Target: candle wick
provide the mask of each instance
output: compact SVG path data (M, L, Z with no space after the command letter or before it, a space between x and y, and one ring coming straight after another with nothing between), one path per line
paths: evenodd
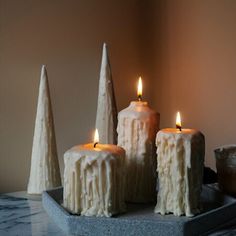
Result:
M176 128L180 130L178 131L182 131L182 127L178 125L176 125Z
M96 148L96 145L99 143L97 142L94 143L94 148Z
M138 101L142 101L142 95L138 95Z

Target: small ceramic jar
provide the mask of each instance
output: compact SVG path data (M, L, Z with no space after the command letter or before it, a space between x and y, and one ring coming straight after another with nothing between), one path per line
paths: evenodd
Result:
M231 195L236 196L236 145L234 144L232 145L226 145L218 148L214 150L215 154L216 161L216 165L218 177L219 188L223 191Z

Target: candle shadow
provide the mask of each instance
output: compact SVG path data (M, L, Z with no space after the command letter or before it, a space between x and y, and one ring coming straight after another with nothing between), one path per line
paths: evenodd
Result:
M219 190L217 185L212 185L204 186L203 184L203 190L201 195L202 213L218 208L231 203L235 202L235 199L229 196L224 194L220 191Z

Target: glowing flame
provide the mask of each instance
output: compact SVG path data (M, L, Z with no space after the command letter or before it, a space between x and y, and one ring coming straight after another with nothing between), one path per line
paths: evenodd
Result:
M176 128L180 130L181 132L181 119L180 112L177 112L176 119Z
M139 77L138 84L137 95L139 100L141 100L142 96L142 81L141 77Z
M94 135L94 144L97 144L99 141L99 134L97 129L96 128Z

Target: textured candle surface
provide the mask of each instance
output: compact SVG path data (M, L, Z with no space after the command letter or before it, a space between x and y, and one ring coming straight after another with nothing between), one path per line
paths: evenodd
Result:
M112 144L117 144L117 134L116 130L117 124L117 110L114 91L112 77L110 64L106 44L104 43L103 47L102 60L100 72L99 86L98 99L96 119L96 124L95 126L98 130L101 143Z
M198 131L191 129L182 129L182 131L175 129L163 129L157 133L156 139L157 151L157 161L158 165L157 169L159 186L157 198L157 204L155 210L156 213L166 214L171 213L178 216L183 215L192 216L200 212L200 196L202 185L204 163L205 145L204 136Z
M57 187L61 185L61 180L58 160L57 153L56 142L54 128L53 117L51 105L49 89L47 75L45 66L43 66L41 72L41 77L40 82L38 102L34 134L32 151L31 164L30 176L27 190L29 194L41 194L45 190L52 188Z
M126 200L130 202L146 202L153 201L156 195L155 191L156 187L156 159L155 136L159 126L159 114L149 108L147 102L138 101L136 102L131 102L129 107L121 111L118 115L118 125L117 129L118 135L118 145L122 147L126 150L126 160L125 158L127 172L126 183Z
M92 144L88 144L84 145L78 145L67 151L64 156L65 169L64 174L64 207L71 212L87 216L104 216L109 217L115 214L125 211L124 192L125 171L124 166L125 151L120 147L113 145L98 144L95 149Z

